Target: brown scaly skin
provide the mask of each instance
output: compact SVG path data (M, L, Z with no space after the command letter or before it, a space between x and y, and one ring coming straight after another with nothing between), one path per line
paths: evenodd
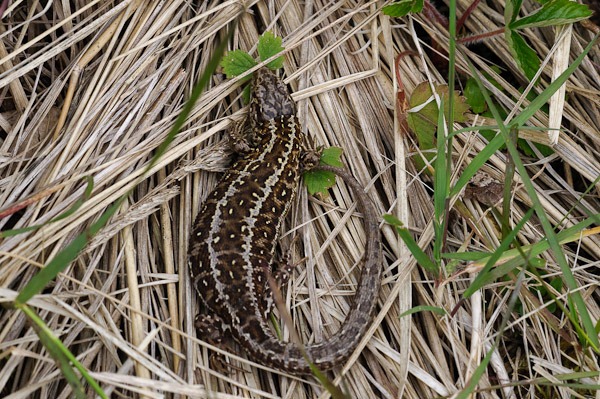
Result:
M194 225L190 241L189 266L192 281L207 313L198 315L196 323L201 338L219 343L221 333L229 333L253 359L267 366L294 374L311 374L308 362L296 344L282 341L275 337L268 324L268 316L273 306L268 279L272 274L271 265L275 264L275 248L281 233L280 229L297 190L305 162L303 158L304 137L295 114L295 105L285 85L269 69L263 68L256 73L253 83L248 129L236 132L235 149L242 153L204 203ZM367 237L365 262L352 307L339 332L328 340L304 348L309 359L321 370L327 370L342 364L352 353L368 327L374 312L379 290L381 269L381 252L380 235L375 210L359 184L346 170L318 165L315 169L330 170L341 176L356 194L366 225ZM287 280L286 268L274 272L279 283Z

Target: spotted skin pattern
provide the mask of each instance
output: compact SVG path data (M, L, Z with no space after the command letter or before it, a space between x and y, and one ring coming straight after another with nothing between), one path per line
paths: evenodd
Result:
M254 75L249 116L244 128L236 132L234 147L239 153L238 158L203 204L194 224L188 255L190 275L204 308L202 313L197 316L196 323L200 338L220 345L220 337L229 335L259 363L289 373L301 375L311 372L301 349L295 343L279 341L267 323L273 304L268 279L274 276L279 284L287 280L288 268L272 271L272 265L277 264L275 253L283 222L297 191L302 171L306 166L303 134L296 116L296 107L284 83L268 69L262 68ZM353 351L366 331L374 313L380 283L381 263L380 233L374 208L358 182L344 169L316 165L315 169L329 170L338 174L354 191L365 220L367 235L364 266L351 309L339 332L324 342L304 347L306 355L320 370L328 370L343 363Z

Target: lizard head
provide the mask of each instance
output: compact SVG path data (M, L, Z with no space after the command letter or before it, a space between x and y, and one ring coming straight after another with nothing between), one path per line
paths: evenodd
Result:
M252 87L252 98L250 106L250 115L253 115L257 122L265 122L283 116L291 116L296 114L296 106L290 95L288 88L273 72L266 67L263 67L256 72L253 78Z

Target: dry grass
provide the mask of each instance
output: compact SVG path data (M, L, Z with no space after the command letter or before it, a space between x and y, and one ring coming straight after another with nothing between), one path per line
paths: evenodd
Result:
M0 230L43 224L69 209L84 194L86 175L94 178L94 193L75 214L31 232L0 240L0 300L6 307L0 308L0 396L11 398L70 398L72 391L24 315L8 306L31 277L123 194L133 190L119 212L49 287L29 303L111 397L287 397L329 397L315 379L296 379L264 371L243 358L230 356L232 362L243 370L223 374L208 367L206 344L195 337L191 321L196 307L186 271L187 238L194 215L219 174L229 161L223 133L243 112L237 83L216 76L171 147L147 175L141 176L154 151L163 140L224 31L240 9L238 1L78 1L50 3L45 11L37 1L13 1L12 13L4 18L0 46L0 88L3 100L0 118L0 208L23 206L18 212L0 219ZM450 396L464 387L499 332L501 340L478 386L480 398L563 397L593 397L590 390L536 384L533 380L581 371L597 372L581 382L598 386L599 361L578 346L576 332L562 311L549 312L552 298L539 292L540 280L529 272L521 283L509 275L470 297L453 317L424 312L400 318L404 311L421 304L453 310L476 272L434 281L419 268L390 227L382 224L386 252L379 313L359 353L335 373L352 398L429 398ZM243 15L231 47L254 51L259 33L268 29L284 38L286 75L299 103L299 119L317 144L343 146L348 167L365 185L380 214L394 213L414 231L423 249L431 248L431 178L415 169L409 155L416 151L411 137L402 135L394 122L396 87L392 65L396 54L410 50L415 54L401 58L399 73L408 94L420 81L444 82L443 62L431 60L429 35L446 47L447 31L420 14L413 19L391 20L379 13L376 2L281 1L250 1L252 12ZM347 212L354 202L341 183L323 203L302 193L290 221L302 238L293 245L295 261L308 257L296 270L286 298L303 341L314 342L334 333L344 317L361 258L364 233L360 217ZM551 117L539 111L529 123L535 127L561 126L552 157L524 160L551 223L568 228L589 213L598 214L600 56L597 46L566 84L567 103L554 103ZM504 89L493 93L500 104L518 115L523 82L500 36L474 48L462 48L457 56L458 67L464 70L466 58L494 76ZM499 246L500 228L489 208L461 196L462 213L453 219L448 238L450 250L490 251ZM600 239L592 234L564 248L593 321L600 319L597 260L600 256ZM533 91L537 92L552 79L552 66L578 55L593 36L579 25L565 32L570 49L554 52L555 35L551 29L528 32L537 52L549 61ZM453 142L457 175L486 144L479 133L459 134ZM471 34L492 30L504 23L501 11L481 4L466 24ZM518 221L531 204L517 177L511 217ZM531 220L518 237L522 245L538 242L544 235L536 220ZM482 169L502 182L506 161L504 153L497 153ZM490 50L505 62L509 72L497 77L485 55ZM544 252L547 276L560 277L560 269L551 253ZM522 311L510 313L507 304L512 293L517 292ZM530 140L550 142L546 133L528 131ZM567 307L564 288L553 293ZM496 124L484 118L473 117L472 124ZM509 313L508 326L500 331L500 320Z

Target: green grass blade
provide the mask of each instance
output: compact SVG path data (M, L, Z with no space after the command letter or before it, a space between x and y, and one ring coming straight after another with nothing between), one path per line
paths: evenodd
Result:
M86 188L82 197L75 202L69 209L55 218L45 223L38 225L30 226L22 228L10 230L2 231L0 233L0 238L18 235L21 234L38 229L48 224L53 223L62 219L66 218L74 213L82 206L84 202L90 198L93 190L94 184L92 176L86 176L87 184Z
M596 34L584 50L562 74L558 77L544 90L531 101L529 105L518 114L510 123L510 125L520 127L526 123L541 107L545 105L556 91L566 82L569 77L577 68L591 49L593 48L600 34ZM501 120L497 119L495 120L499 121Z
M90 375L85 368L68 349L53 333L35 311L25 304L21 304L16 307L27 315L33 324L32 324L41 342L48 351L51 356L57 363L63 375L72 388L74 392L75 397L83 399L87 398L86 392L80 378L75 371L76 368L92 388L101 398L106 399L108 398L100 386Z
M449 174L449 170L447 167L447 151L451 151L446 145L447 141L445 136L444 121L444 98L440 96L437 129L437 153L435 162L434 181L434 224L435 240L433 244L433 248L434 258L439 268L441 257L442 248L444 243L446 226L445 220L446 218L446 211ZM448 95L452 99L452 95ZM437 274L440 274L438 269Z
M450 196L455 196L466 186L471 179L489 159L493 155L504 145L504 141L502 135L497 135L487 144L481 152L477 154L469 164L465 168L463 172L453 187L450 192Z
M422 305L421 306L417 306L410 309L404 312L398 316L398 318L402 318L403 317L421 312L431 312L436 313L442 316L444 316L448 314L448 313L444 308L432 306Z
M463 298L467 298L486 284L490 282L490 276L489 271L507 250L514 241L517 235L533 214L534 210L530 209L502 241L499 247L493 252L482 270L478 274L478 275L463 294Z
M77 393L81 388L81 382L65 359L69 360L82 374L87 381L101 397L106 398L99 386L58 338L54 337L51 332L39 317L25 303L39 292L75 259L91 239L110 219L120 207L132 190L131 190L116 201L88 228L63 249L26 284L15 300L15 307L21 310L38 326L36 330L41 341L55 360L59 363L64 376ZM194 87L189 99L185 104L164 141L160 144L155 153L138 182L139 183L163 155L189 116L196 102L207 85L225 51L227 44L232 37L240 17L238 16L222 41L217 46L198 82Z
M435 275L439 274L439 269L437 266L418 245L416 241L412 237L408 229L403 226L402 222L392 215L388 214L383 215L383 219L388 223L396 228L397 232L411 253L415 258L418 264L427 271Z
M524 166L520 159L519 153L509 138L509 132L507 126L503 125L499 113L473 65L469 62L469 67L483 94L490 110L498 122L500 129L500 133L504 140L511 156L514 160L516 169L523 181L524 187L533 204L533 206L542 226L550 247L561 269L566 286L570 290L574 305L578 312L587 336L583 337L593 350L600 353L600 343L598 337L594 332L594 325L581 295L577 290L578 286L561 248L553 227L545 214L544 209ZM581 62L586 54L590 51L598 36L597 34L584 51L566 71L534 100L530 104L526 109L511 122L510 127L517 126L525 123L555 92ZM551 87L555 91L550 91Z

